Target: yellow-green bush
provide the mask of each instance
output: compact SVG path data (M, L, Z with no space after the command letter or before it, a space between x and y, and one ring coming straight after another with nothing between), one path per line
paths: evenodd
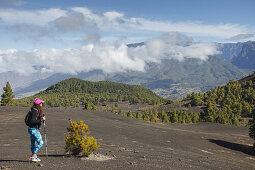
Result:
M75 155L83 155L87 156L89 155L101 145L99 144L97 144L97 140L93 137L92 136L88 137L87 135L90 133L87 125L82 121L77 122L75 121L70 120L70 126L67 128L68 134L65 139L65 151L70 153L70 152Z

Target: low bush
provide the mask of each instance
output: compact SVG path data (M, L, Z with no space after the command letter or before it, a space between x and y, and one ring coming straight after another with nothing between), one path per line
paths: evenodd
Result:
M70 120L70 126L67 128L68 134L65 139L65 151L73 154L74 155L83 155L87 156L89 155L101 145L99 144L97 144L97 140L93 137L92 136L88 137L87 135L90 133L87 125L82 121L77 122L75 121Z

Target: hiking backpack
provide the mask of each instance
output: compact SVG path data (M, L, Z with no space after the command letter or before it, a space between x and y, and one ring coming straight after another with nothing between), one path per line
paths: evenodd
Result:
M26 116L25 119L25 123L27 126L31 126L31 121L32 113L33 112L29 111Z

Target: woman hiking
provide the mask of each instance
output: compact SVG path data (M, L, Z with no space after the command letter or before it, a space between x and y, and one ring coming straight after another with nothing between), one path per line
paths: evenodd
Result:
M37 154L43 145L43 142L42 137L40 133L41 122L45 120L46 119L44 115L43 117L42 110L42 104L45 102L37 97L34 101L33 105L31 108L30 114L31 114L30 124L28 128L28 133L30 134L31 146L31 150L32 154L29 160L33 162L38 162L42 161L38 158Z

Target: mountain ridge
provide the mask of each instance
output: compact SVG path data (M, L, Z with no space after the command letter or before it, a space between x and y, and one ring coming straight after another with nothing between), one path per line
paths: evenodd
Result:
M39 72L29 76L24 76L14 73L12 74L18 76L8 76L13 73L0 73L0 85L1 87L0 92L2 92L2 87L5 85L6 81L10 81L11 85L13 86L15 95L19 98L34 94L39 91L46 88L51 85L65 79L73 77L82 78L80 79L95 81L106 80L125 83L142 85L152 90L165 97L180 98L193 91L204 91L222 84L231 79L237 80L247 73L247 71L236 67L236 66L230 63L238 59L242 60L249 49L246 45L254 42L246 42L242 43L218 43L220 49L224 53L217 55L221 58L219 60L216 55L214 62L210 56L208 60L211 64L206 61L204 67L202 62L195 59L198 64L197 65L190 59L183 60L184 64L175 60L161 60L161 63L147 63L145 70L148 72L137 72L127 71L123 73L107 74L99 70L94 70L87 72L81 72L76 75L59 73L41 73ZM136 43L126 45L130 48L135 48L139 46L143 46L144 42L140 43ZM244 61L244 66L247 61L253 65L252 55L249 55L249 59ZM252 67L249 67L248 71L251 73ZM221 71L217 72L220 67ZM248 50L241 50L244 48Z

